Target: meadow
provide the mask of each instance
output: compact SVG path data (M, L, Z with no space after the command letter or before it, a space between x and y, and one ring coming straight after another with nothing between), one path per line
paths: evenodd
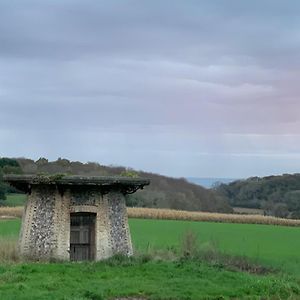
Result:
M143 219L129 219L129 223L134 247L138 253L145 253L158 252L161 250L178 252L180 247L181 240L185 232L190 231L194 232L198 238L199 248L203 250L216 251L226 254L237 256L247 257L255 262L282 270L289 273L300 277L300 227L293 227L275 226L255 224L240 224L184 221ZM3 220L0 224L0 237L12 239L17 239L21 222L20 218L11 220Z
M1 252L1 244L6 247L16 243L21 223L20 218L8 219L0 219L0 299L138 299L300 299L300 227L276 226L270 225L230 223L189 221L184 214L185 220L164 220L162 215L170 217L175 211L154 211L144 210L139 212L139 218L128 218L136 255L132 258L115 257L104 262L70 263L51 263L9 262ZM206 253L209 256L187 257L182 256L182 245L187 232L193 233L196 238L197 248L202 254ZM131 209L131 217L138 212ZM9 201L19 200L10 197Z
M104 262L94 263L13 263L1 262L0 267L0 299L114 299L119 296L129 297L134 295L138 299L293 299L300 298L300 288L299 283L300 273L286 264L287 273L273 271L260 274L252 274L228 268L223 263L194 259L166 259L166 253L180 251L180 239L187 230L198 234L200 247L208 249L218 247L223 251L237 255L245 255L255 260L259 258L257 248L260 243L262 250L259 254L260 259L265 260L267 264L278 267L292 258L298 259L297 248L293 249L287 245L278 248L278 238L284 235L286 243L295 239L293 246L300 246L296 238L299 234L299 228L258 225L232 224L180 221L129 219L135 250L141 254L136 257L127 259L116 257ZM21 223L20 219L0 220L0 235L3 240L16 240L18 235ZM158 257L153 259L147 254L154 254Z
M265 275L258 276L242 272L234 272L218 266L212 266L199 261L174 261L148 260L144 258L123 258L115 257L104 262L90 263L29 263L6 265L0 266L0 298L4 300L10 299L27 300L49 299L74 300L100 300L105 299L126 300L163 299L167 300L186 299L194 300L205 299L295 299L300 295L299 286L295 280L287 276Z

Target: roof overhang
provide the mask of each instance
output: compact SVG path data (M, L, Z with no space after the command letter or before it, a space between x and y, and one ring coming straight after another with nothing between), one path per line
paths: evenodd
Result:
M4 180L16 188L26 193L30 192L33 186L42 185L48 185L62 187L98 187L104 190L120 189L123 193L127 194L135 192L139 189L143 189L145 186L151 184L149 179L140 178L108 176L82 176L78 175L74 176L60 175L61 174L53 175L13 175L5 175L3 178Z

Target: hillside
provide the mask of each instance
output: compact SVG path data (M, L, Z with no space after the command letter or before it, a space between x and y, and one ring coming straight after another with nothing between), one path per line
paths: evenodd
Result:
M98 176L113 175L137 176L149 178L152 183L142 191L137 192L133 195L128 196L127 201L127 206L134 206L160 208L168 208L194 211L225 212L232 212L231 208L226 201L209 190L195 184L189 183L184 178L178 179L140 171L138 172L118 166L104 166L93 162L83 163L76 161L70 161L66 159L60 159L51 162L44 158L34 161L30 159L22 158L17 158L16 160L20 166L23 173L27 174L48 173L52 174L57 173L64 173L76 175Z
M261 178L257 177L253 177L245 180L241 180L226 184L222 184L215 188L215 191L223 198L227 199L231 206L235 206L251 208L260 208L264 210L266 214L273 215L279 217L283 217L300 218L300 174L286 174L279 176L270 176Z

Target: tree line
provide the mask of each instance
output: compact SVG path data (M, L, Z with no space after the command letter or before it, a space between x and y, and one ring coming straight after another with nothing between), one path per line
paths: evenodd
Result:
M4 200L6 199L6 195L7 193L16 192L16 189L3 182L3 175L8 174L21 174L22 172L21 167L16 159L6 158L0 158L0 206L5 204Z
M257 177L252 177L248 179L235 181L228 184L220 184L209 190L197 185L188 182L183 178L174 178L146 172L138 171L120 166L107 166L92 162L84 163L60 158L55 161L49 161L45 158L41 158L35 161L27 158L0 158L0 205L5 203L5 194L17 191L3 182L2 178L4 174L55 174L60 173L74 175L97 176L128 176L135 177L137 176L149 178L151 182L150 186L145 187L144 191L139 191L132 195L128 195L126 199L128 206L159 208L167 208L183 210L198 211L223 212L228 213L233 212L232 207L256 208L264 210L265 214L280 217L300 218L300 174L287 174L280 176L270 176L261 178Z
M215 192L221 197L227 200L230 205L232 206L264 209L265 214L280 217L300 218L300 174L285 174L280 176L254 177L244 180L240 180L227 184L220 184L214 188Z

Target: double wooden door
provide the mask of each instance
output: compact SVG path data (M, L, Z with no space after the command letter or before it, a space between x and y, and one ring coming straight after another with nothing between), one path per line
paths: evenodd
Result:
M71 213L70 241L70 260L74 261L95 260L95 226L96 214L92 213Z

